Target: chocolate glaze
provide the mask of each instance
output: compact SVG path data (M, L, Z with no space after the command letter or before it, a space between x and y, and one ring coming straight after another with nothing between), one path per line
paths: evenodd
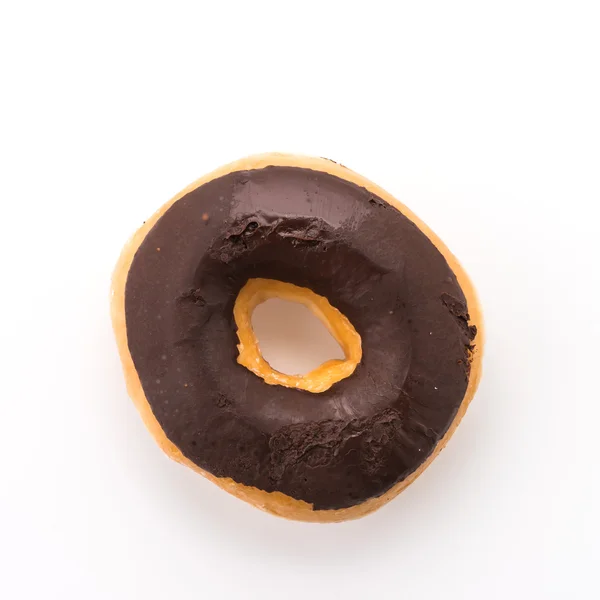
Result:
M147 399L165 434L187 458L213 475L313 503L315 509L343 509L380 495L414 471L428 457L453 421L467 389L471 343L477 331L470 324L465 297L446 260L414 223L368 190L326 173L291 167L270 167L231 173L202 185L172 205L149 232L136 253L127 278L125 302L129 349ZM236 330L232 314L235 298L247 279L255 277L270 278L305 286L322 295L348 317L362 338L363 357L354 374L320 395L268 384L236 362Z

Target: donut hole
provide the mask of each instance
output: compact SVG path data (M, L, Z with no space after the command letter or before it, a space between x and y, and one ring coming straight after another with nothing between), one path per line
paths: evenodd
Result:
M291 375L304 375L317 368L327 361L335 359L342 360L346 357L341 347L322 322L303 304L277 298L271 298L260 304L254 309L251 319L252 327L257 338L258 346L263 357L274 370Z
M328 390L331 386L352 374L362 359L361 338L348 319L323 296L317 294L308 288L272 279L254 278L247 281L237 296L233 309L239 343L237 362L271 385L278 385L318 393Z

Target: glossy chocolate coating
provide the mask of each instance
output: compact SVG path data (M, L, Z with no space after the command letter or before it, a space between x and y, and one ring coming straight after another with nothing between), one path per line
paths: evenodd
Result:
M127 276L125 306L129 349L147 399L164 432L188 459L212 474L267 491L277 491L313 504L315 509L347 508L384 493L425 461L453 421L467 389L471 343L476 332L469 320L464 294L444 257L412 221L370 191L327 173L299 168L274 166L256 170L234 172L204 184L174 203L152 228L138 248ZM233 305L240 288L253 277L276 279L307 287L324 296L348 318L362 337L363 357L354 374L320 395L268 384L235 361L237 355Z

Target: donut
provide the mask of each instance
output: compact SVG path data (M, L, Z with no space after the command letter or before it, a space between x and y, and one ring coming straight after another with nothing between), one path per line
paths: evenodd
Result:
M128 391L152 436L167 455L198 472L228 492L272 514L301 521L336 522L361 517L381 507L414 481L442 450L463 416L480 380L483 339L481 313L472 284L456 258L421 220L384 190L345 167L327 159L281 154L251 156L220 168L184 189L143 224L124 248L113 275L111 315ZM344 358L331 360L303 376L275 371L262 356L251 322L253 308L271 297L303 303L323 322L344 351Z

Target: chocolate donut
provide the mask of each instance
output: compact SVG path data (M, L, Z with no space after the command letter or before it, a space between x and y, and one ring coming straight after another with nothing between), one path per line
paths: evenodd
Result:
M442 243L416 216L380 188L344 167L326 159L273 154L247 158L220 169L189 186L148 220L124 249L113 279L113 322L130 393L152 434L168 455L200 472L226 490L269 512L294 519L327 522L359 517L380 507L413 481L442 449L462 417L479 381L482 344L480 312L472 287L463 269ZM272 296L305 303L320 317L343 348L346 359L330 361L304 377L277 373L262 357L249 320L253 307Z

